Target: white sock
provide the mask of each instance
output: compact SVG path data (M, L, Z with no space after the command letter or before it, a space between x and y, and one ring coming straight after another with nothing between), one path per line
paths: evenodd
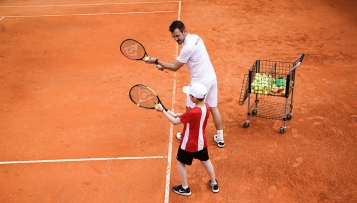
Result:
M182 185L183 190L184 189L187 189L189 187L187 186L189 185L185 186Z
M218 140L223 141L224 140L223 137L223 129L221 130L217 130L217 134Z

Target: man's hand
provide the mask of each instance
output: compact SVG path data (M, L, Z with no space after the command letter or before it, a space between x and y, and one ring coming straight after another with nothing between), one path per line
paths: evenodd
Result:
M145 63L152 64L154 64L156 59L155 57L150 57L150 55L146 61L145 59Z
M161 65L156 65L157 69L161 71L165 70L164 69Z

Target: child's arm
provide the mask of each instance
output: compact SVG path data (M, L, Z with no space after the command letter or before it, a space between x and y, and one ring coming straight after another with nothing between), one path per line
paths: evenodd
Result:
M177 117L183 114L184 113L175 113L176 117Z
M169 110L167 110L167 114L168 112L171 116L175 117L177 117L179 116L175 113Z
M166 111L172 116L176 118L177 117L178 117L184 113L175 113L169 110Z
M163 106L159 104L155 106L155 108L158 112L159 111L163 112L166 117L172 124L176 125L181 123L181 121L177 114L174 113L174 112L167 110L169 111L165 111L163 107L161 107Z

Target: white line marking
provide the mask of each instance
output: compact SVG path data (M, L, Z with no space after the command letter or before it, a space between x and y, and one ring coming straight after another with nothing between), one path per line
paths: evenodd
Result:
M48 160L37 160L19 161L8 161L0 162L0 165L21 164L42 163L51 163L70 162L76 162L95 161L100 161L119 160L131 160L150 159L157 159L168 158L165 156L147 156L145 157L126 157L108 158L90 158L72 159L66 159Z
M0 20L4 19L6 17L1 17Z
M178 16L178 20L180 20L181 8L181 0L179 3ZM178 45L177 46L178 48Z
M101 13L83 14L62 14L44 15L26 16L5 16L2 18L6 17L11 18L20 18L43 17L55 17L72 16L89 16L106 15L115 15L132 14L143 14L160 13L167 13L178 12L176 11L152 11L150 12L122 12L118 13L114 12L110 13Z
M139 4L158 4L165 3L180 2L178 1L158 1L156 2L142 2L124 3L111 3L93 4L67 4L59 5L61 4L55 5L37 5L19 6L0 6L0 8L15 8L40 7L67 7L84 6L94 6L111 5L122 5Z
M171 156L172 158L172 152L173 132L173 124L171 124L170 127L170 133L168 150L168 154L167 159L168 157L168 162L166 174L166 178L165 193L164 203L169 203L169 199L170 183L170 176L172 161ZM177 86L176 87L177 81L176 72L174 72L173 90L172 103L172 107L176 106L175 105L176 94ZM181 1L179 1L178 19L180 19L181 3ZM176 57L178 54L178 43L176 46ZM174 108L172 108L173 113L174 112Z

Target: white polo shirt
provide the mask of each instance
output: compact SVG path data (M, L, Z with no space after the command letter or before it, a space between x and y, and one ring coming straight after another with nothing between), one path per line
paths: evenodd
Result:
M212 81L216 79L216 74L203 41L198 35L194 34L188 34L185 38L182 48L178 57L177 56L177 61L182 62L180 63L185 63L191 77L191 83L196 83L207 84Z

